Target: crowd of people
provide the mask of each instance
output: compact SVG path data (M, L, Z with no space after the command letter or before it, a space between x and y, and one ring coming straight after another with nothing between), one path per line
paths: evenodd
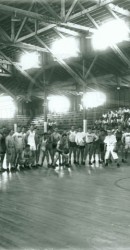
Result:
M124 127L129 126L130 126L130 109L125 107L123 108L118 108L120 109L113 111L115 110L109 110L107 113L103 113L101 118L95 121L95 125L99 127L103 127L105 125L109 126L114 127L120 124L122 124Z
M5 171L3 167L3 162L6 154L6 171L14 171L30 168L37 167L45 167L45 157L46 159L46 167L51 168L56 172L62 171L65 167L70 175L72 173L73 165L74 164L79 167L83 165L87 168L90 174L92 165L93 164L100 164L104 167L108 166L109 162L113 159L114 163L115 161L118 168L121 162L126 163L128 156L128 151L130 147L130 128L128 127L122 129L122 126L115 127L115 129L110 129L105 130L105 128L88 128L86 134L81 127L77 128L73 126L67 131L63 131L60 134L57 127L53 128L53 130L49 130L39 135L37 129L34 125L30 125L30 129L26 131L24 127L18 127L16 133L12 129L8 131L4 127L0 131L0 170Z

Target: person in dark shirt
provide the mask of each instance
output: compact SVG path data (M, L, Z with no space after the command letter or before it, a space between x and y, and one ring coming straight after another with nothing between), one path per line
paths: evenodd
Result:
M1 128L0 131L0 171L1 171L5 170L3 168L3 163L6 151L6 144L5 140L6 136L6 129L5 128Z
M118 153L120 149L121 152L122 162L125 162L124 158L123 145L122 138L123 134L122 127L120 126L118 126L118 128L115 132L115 134L117 142L116 146L117 148L117 153Z

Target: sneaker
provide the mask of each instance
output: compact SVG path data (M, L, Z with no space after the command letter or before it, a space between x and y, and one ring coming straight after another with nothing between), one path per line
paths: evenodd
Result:
M85 164L84 160L82 163L81 161L81 165L85 165Z
M101 164L104 162L100 160L98 161L100 165Z
M10 170L10 172L15 172L16 170L13 166Z
M123 159L122 158L122 163L127 163L127 161Z
M6 169L7 173L9 173L9 168Z
M95 161L94 159L93 163L97 162Z
M92 165L92 163L93 162L89 161L89 165Z
M105 163L105 166L108 166L108 163Z

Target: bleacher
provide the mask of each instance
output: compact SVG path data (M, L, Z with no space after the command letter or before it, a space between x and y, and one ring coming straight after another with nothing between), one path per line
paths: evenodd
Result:
M77 129L80 125L82 128L83 124L83 112L76 112L72 111L74 112L68 112L64 114L49 114L47 115L48 125L49 123L49 122L57 126L60 130L63 129L69 129L73 124ZM44 129L44 115L39 115L41 116L36 116L32 121L31 123L35 125L39 131ZM95 111L92 110L88 110L87 113L87 124L91 126L94 124L95 120Z
M15 123L17 123L18 126L22 126L20 125L27 127L28 127L31 121L30 117L26 115L18 115L14 118L10 118L6 119L4 118L2 119L1 117L0 122L0 127L7 127L8 129L12 128Z

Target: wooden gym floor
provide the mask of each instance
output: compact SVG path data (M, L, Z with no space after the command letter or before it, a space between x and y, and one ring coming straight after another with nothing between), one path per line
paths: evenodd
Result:
M77 250L81 249L104 250L121 250L130 249L130 165L126 164L117 169L113 164L107 168L101 168L97 165L92 171L91 175L88 175L86 170L83 166L81 169L74 167L71 179L66 173L61 177L54 174L53 170L49 172L42 168L30 170L22 172L0 174L0 249L25 250L58 250L62 249Z

